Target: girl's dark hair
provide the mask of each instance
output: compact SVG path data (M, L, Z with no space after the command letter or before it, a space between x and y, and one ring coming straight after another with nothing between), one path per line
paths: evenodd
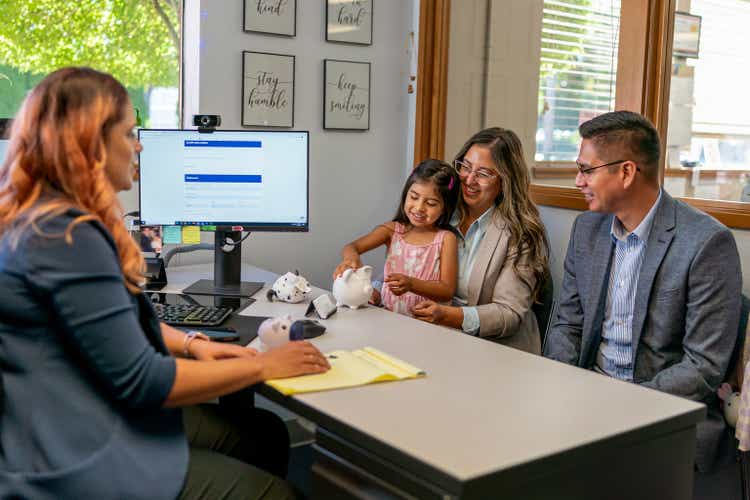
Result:
M549 248L544 226L537 208L529 197L530 179L520 140L512 130L496 127L480 130L467 141L456 156L456 160L462 160L472 146L478 146L488 149L495 164L501 186L500 191L495 201L495 206L506 223L510 233L509 248L509 255L512 259L512 267L523 280L523 274L519 273L520 265L530 267L535 279L535 284L527 283L532 289L532 297L537 300L548 275L548 264ZM462 218L466 215L462 197L458 211ZM529 259L521 265L520 257L525 253Z
M416 182L432 182L436 187L444 205L443 212L436 222L436 227L456 233L455 229L449 224L458 200L458 193L460 189L460 182L455 171L448 163L434 159L426 159L414 168L405 183L398 208L396 214L392 220L408 226L410 222L403 208L410 188Z

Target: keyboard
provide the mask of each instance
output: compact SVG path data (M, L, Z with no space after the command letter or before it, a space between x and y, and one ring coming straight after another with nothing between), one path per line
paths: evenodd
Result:
M230 307L213 307L194 304L164 304L154 303L153 305L158 319L170 325L177 326L219 326L232 313L234 309Z

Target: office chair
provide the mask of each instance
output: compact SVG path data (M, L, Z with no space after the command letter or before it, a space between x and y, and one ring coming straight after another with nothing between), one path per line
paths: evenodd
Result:
M546 335L553 317L552 313L554 304L554 287L551 274L547 272L538 301L532 305L532 310L536 318L539 330L540 338L540 344L543 350L546 339Z

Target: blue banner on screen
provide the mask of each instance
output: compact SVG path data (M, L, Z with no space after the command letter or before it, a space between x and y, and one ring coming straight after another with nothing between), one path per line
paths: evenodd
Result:
M205 147L216 148L220 147L229 148L261 148L262 146L260 141L236 141L202 140L186 140L184 143L186 147Z
M169 130L141 129L138 136L144 150L140 154L140 217L142 225L182 225L189 221L192 225L241 226L248 230L279 230L306 231L308 227L308 141L308 132L290 131L213 131L209 137L195 130Z
M258 183L262 182L262 175L225 175L203 174L185 174L184 178L185 182L213 182L236 183Z

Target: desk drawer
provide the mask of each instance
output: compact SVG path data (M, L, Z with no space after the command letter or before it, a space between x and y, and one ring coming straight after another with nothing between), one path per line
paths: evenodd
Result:
M448 500L458 498L402 468L396 467L385 459L345 441L319 427L316 437L316 443L313 448L314 452L314 461L312 469L312 486L313 498L360 499L433 499Z

